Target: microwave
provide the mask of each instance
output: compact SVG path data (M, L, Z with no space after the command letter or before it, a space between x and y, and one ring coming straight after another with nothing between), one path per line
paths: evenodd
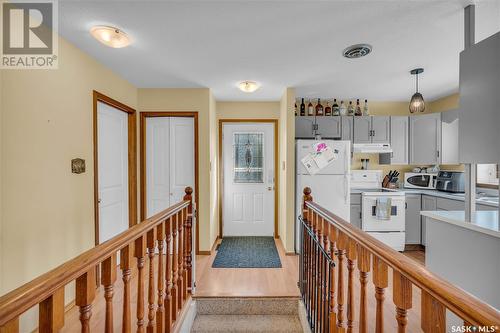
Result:
M437 174L427 173L405 173L404 178L404 188L425 189L436 189L436 184Z

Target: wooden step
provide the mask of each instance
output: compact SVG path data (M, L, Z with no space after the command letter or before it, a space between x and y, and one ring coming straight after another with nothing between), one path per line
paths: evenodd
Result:
M197 306L197 314L202 315L298 315L298 298L196 298Z

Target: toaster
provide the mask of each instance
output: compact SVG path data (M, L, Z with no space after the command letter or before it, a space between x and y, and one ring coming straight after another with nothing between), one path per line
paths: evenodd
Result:
M436 190L457 193L461 193L465 192L465 177L463 172L457 171L440 171L437 176L436 185Z

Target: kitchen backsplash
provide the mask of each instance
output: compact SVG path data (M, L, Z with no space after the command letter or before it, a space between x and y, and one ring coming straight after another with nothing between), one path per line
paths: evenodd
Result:
M351 166L351 169L356 170L361 170L361 159L370 159L368 169L373 170L383 170L383 175L387 174L391 170L397 170L401 174L400 178L402 178L405 172L411 172L413 168L422 166L429 167L432 165L379 165L379 154L374 154L354 153ZM440 169L444 170L463 171L465 167L461 164L459 165L440 165Z

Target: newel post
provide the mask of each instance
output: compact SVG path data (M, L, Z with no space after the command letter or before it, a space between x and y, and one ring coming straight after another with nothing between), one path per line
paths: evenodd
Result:
M188 293L192 293L192 228L193 208L192 197L193 189L190 187L185 187L185 195L183 199L185 201L189 201L189 205L187 209L187 214L185 224L186 235L185 254L185 265L187 269L187 280L186 284Z
M311 195L311 190L309 187L305 187L303 191L303 209L302 216L304 220L307 224L309 227L311 224L311 216L309 216L309 210L307 207L306 202L311 202L313 201L313 197Z

